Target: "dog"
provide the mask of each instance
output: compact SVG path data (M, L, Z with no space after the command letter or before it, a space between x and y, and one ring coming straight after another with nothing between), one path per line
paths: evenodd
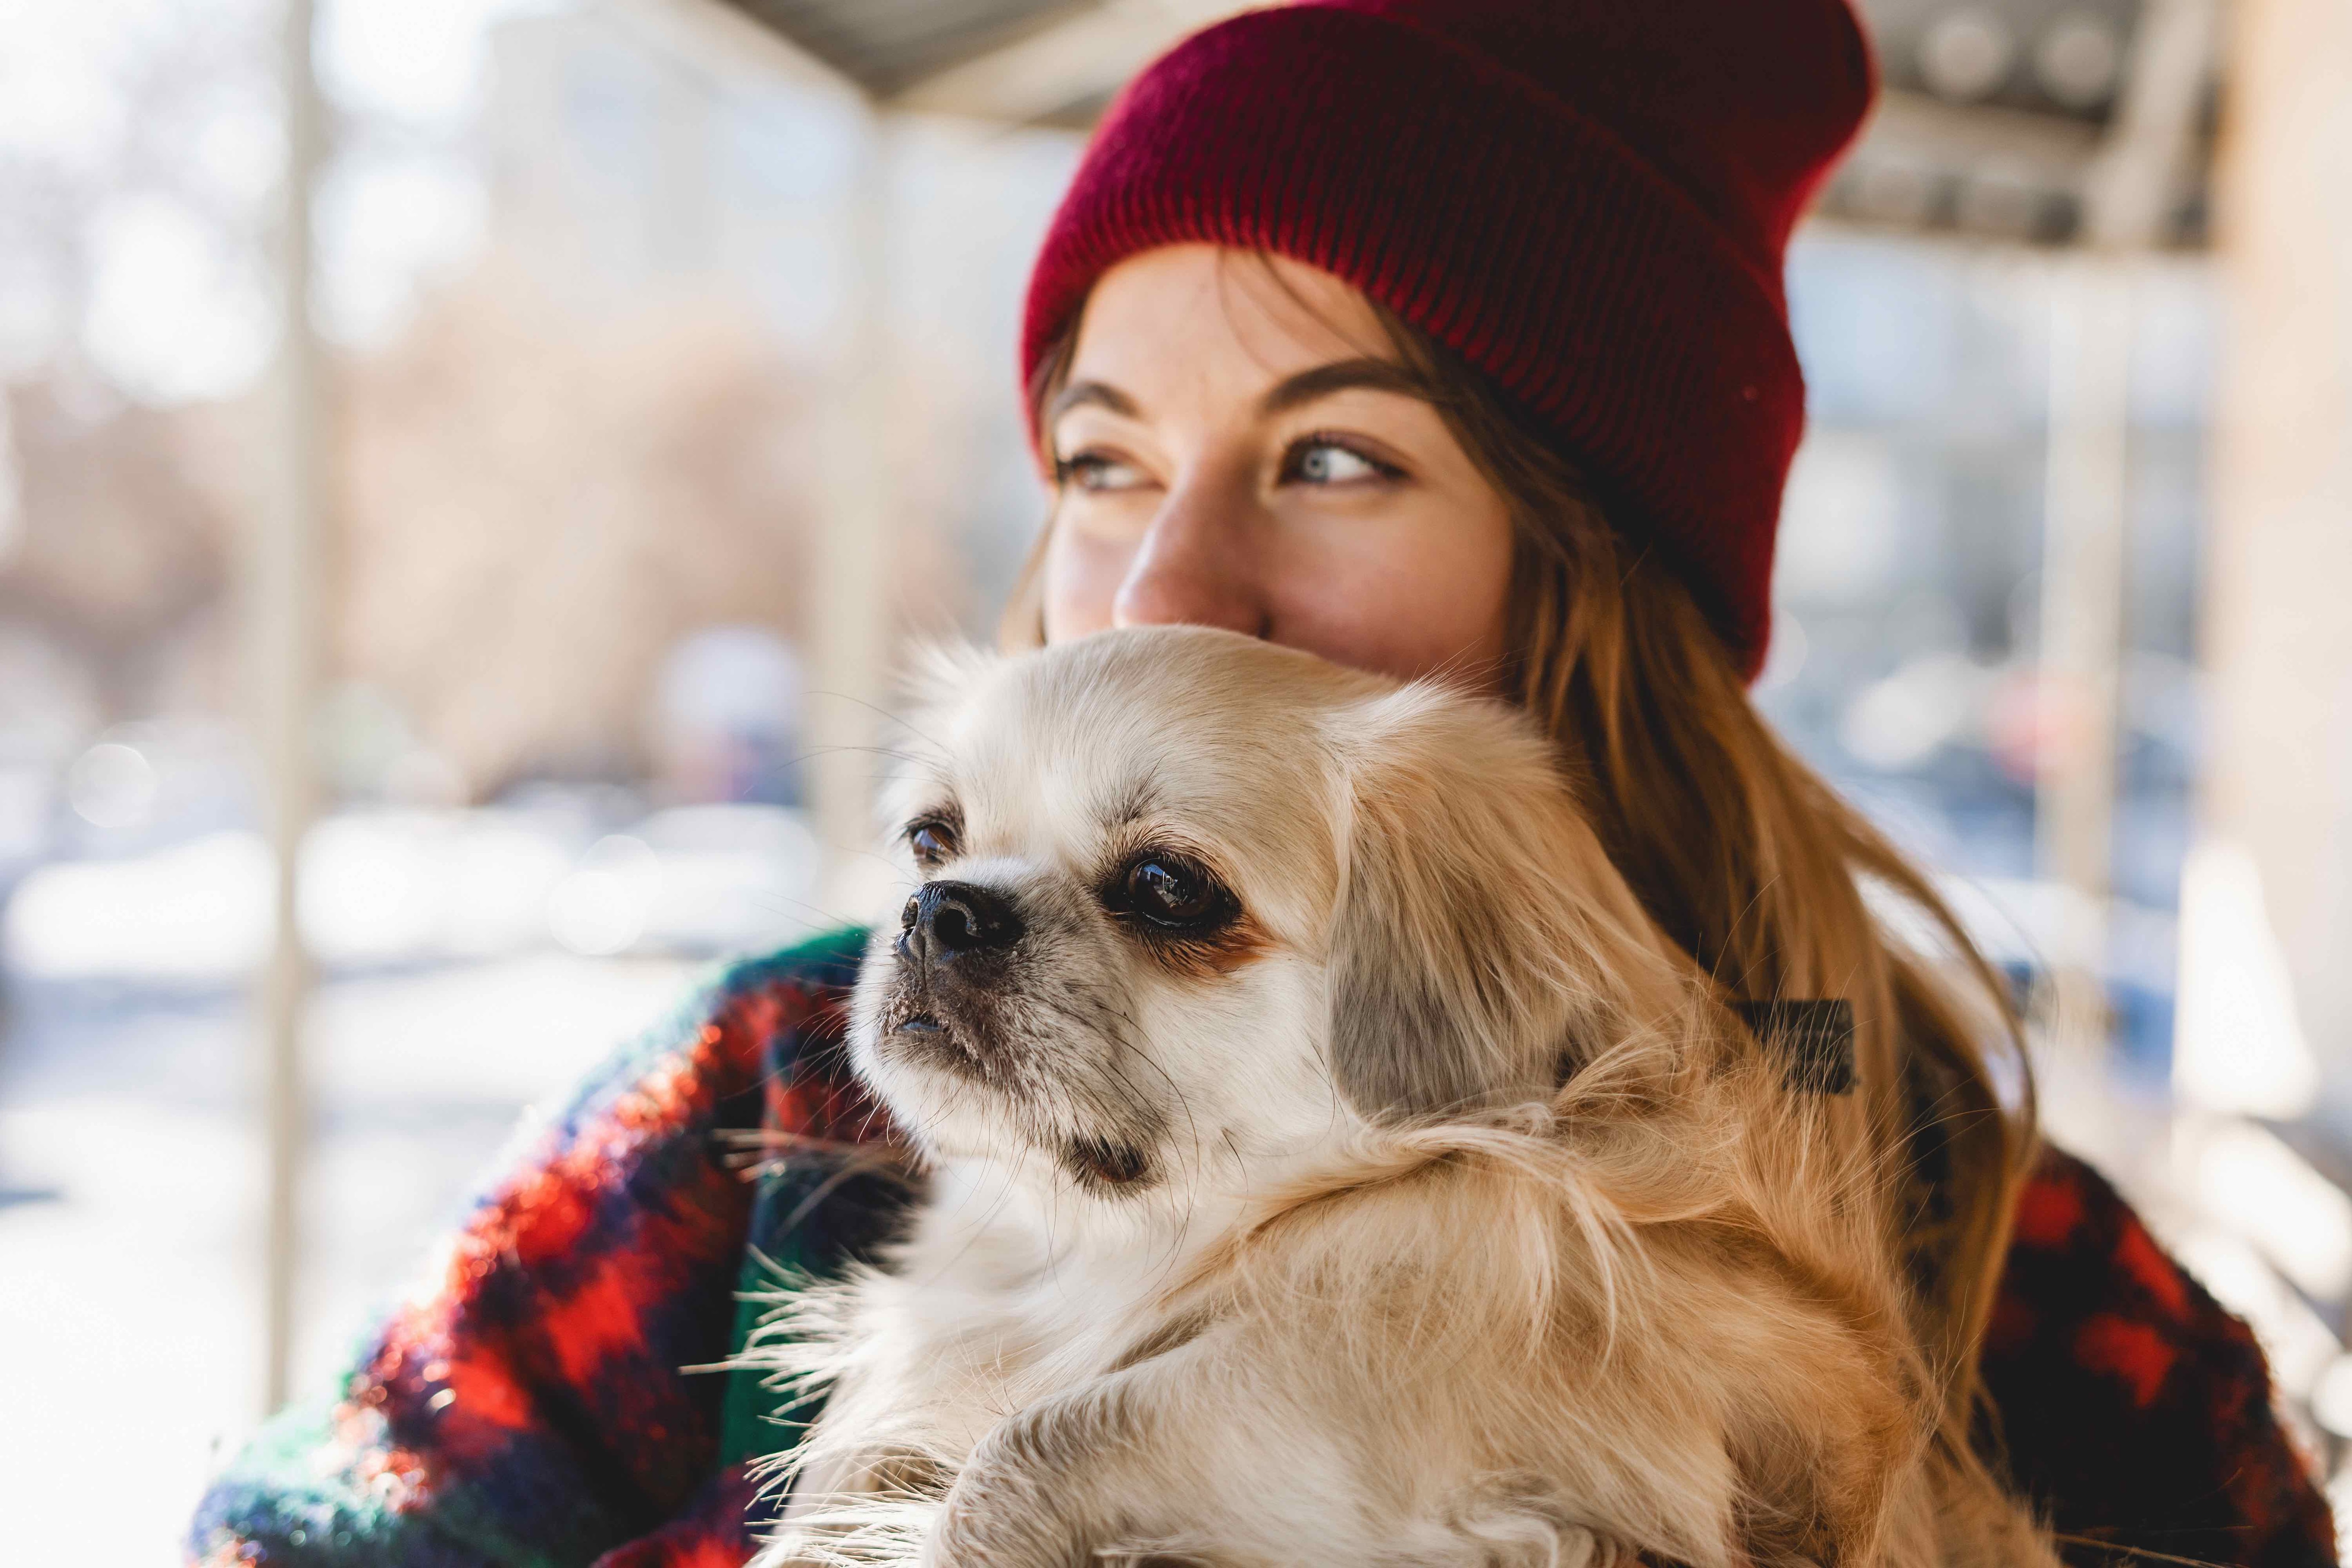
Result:
M2056 1564L2046 1536L1955 1439L1939 1383L1907 1331L1879 1172L1737 1020L1612 869L1549 743L1507 706L1431 683L1402 685L1223 631L1169 628L1106 633L1030 655L946 659L913 726L926 741L887 797L914 891L875 934L852 1005L851 1058L919 1156L926 1192L880 1266L785 1293L751 1362L825 1400L811 1432L776 1468L792 1495L758 1568L843 1562L1067 1568L1097 1561L1428 1565Z

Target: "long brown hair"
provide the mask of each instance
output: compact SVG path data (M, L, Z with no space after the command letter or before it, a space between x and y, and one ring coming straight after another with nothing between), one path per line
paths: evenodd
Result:
M1492 384L1413 325L1374 303L1392 349L1416 373L1458 441L1510 504L1517 541L1508 608L1509 689L1552 736L1611 857L1654 918L1736 1000L1842 998L1853 1006L1857 1092L1850 1111L1896 1179L1889 1219L1913 1288L1920 1342L1948 1378L1952 1415L1965 1422L1976 1394L1976 1351L1999 1279L2015 1194L2035 1144L2021 1027L2004 986L1927 880L1773 734L1749 700L1728 649L1672 563L1609 521L1578 468ZM1042 533L1002 623L1008 647L1042 643ZM1043 361L1029 390L1038 422L1067 374L1076 325ZM1890 921L1929 934L1937 952L1893 933ZM2006 1104L1995 1071L2017 1086Z

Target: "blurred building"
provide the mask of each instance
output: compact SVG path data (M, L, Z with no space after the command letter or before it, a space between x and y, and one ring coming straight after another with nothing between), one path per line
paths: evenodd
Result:
M1928 865L2002 889L2002 901L2031 908L2037 868L2036 795L2067 696L2041 668L2042 576L2056 269L2033 255L1973 243L1930 250L1886 236L1815 226L1795 247L1789 281L1800 347L1809 371L1811 424L1791 479L1776 574L1776 650L1757 691L1762 707L1801 751ZM2151 263L2142 274L2127 393L2126 549L2118 662L2121 696L2107 962L2117 1045L2142 1078L2160 1086L2169 1065L2179 875L2192 834L2199 763L2197 634L2218 304L2210 268L2193 258ZM2021 967L2047 964L2046 931L1987 933Z
M492 85L484 123L498 240L530 258L549 289L572 309L590 313L643 295L709 289L717 280L756 300L765 329L800 360L821 365L841 351L852 259L843 209L866 155L862 110L843 86L812 66L792 75L681 55L650 31L642 11L605 6L506 20L492 35Z

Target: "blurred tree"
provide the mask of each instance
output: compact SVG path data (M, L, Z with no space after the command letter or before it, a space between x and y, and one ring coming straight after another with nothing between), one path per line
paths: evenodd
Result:
M238 410L222 406L165 409L130 403L68 370L5 390L18 471L19 513L0 567L0 625L47 645L84 671L101 722L188 709L218 711L226 708L226 595L230 576L234 501L219 484L218 448L238 424Z
M645 772L645 720L661 657L682 634L719 622L764 626L793 640L806 619L800 583L814 486L809 402L747 304L691 294L589 317L551 304L531 274L496 257L426 304L410 331L388 352L347 368L341 475L346 493L338 652L350 671L382 684L478 798L523 775L638 777Z

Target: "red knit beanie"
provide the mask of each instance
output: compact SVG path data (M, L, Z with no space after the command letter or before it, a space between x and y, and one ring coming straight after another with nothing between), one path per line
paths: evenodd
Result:
M1780 494L1803 422L1803 386L1788 329L1781 273L1787 235L1809 196L1856 130L1874 90L1870 55L1845 0L1309 0L1235 16L1181 43L1130 83L1102 122L1050 228L1031 281L1024 331L1024 371L1032 376L1104 270L1129 254L1192 240L1265 249L1332 272L1447 345L1515 399L1591 477L1619 524L1677 564L1751 677L1769 637L1769 583Z

